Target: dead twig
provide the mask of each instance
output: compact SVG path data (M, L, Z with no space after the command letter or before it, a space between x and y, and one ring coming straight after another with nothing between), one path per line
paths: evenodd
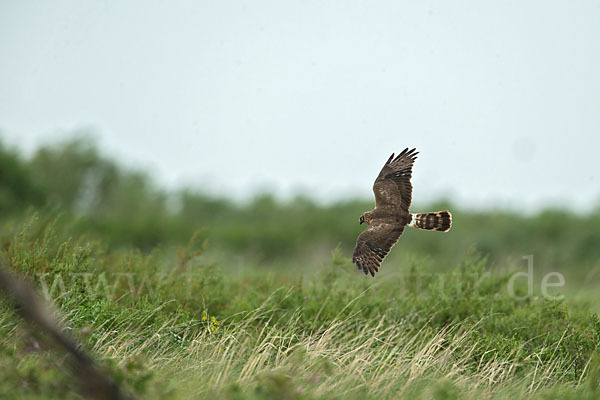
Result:
M134 399L129 395L124 393L110 377L99 369L94 361L73 338L66 334L60 327L55 311L42 298L29 283L9 272L0 259L0 292L3 292L8 300L24 320L32 324L58 348L69 354L70 365L73 372L79 379L82 392L88 398L100 400L117 400Z

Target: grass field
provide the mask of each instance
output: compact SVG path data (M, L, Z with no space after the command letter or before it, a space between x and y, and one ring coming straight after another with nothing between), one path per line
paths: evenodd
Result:
M362 275L349 260L354 239L359 232L358 215L372 206L368 200L322 205L301 197L285 202L263 195L244 205L189 190L174 194L159 190L144 174L124 170L85 142L77 141L39 150L29 160L6 148L0 151L2 224L0 231L0 257L15 272L25 277L60 310L67 335L72 335L125 390L139 398L311 399L316 398L404 398L441 399L486 398L595 399L600 397L600 326L597 288L600 259L600 210L582 216L565 210L548 210L529 216L508 212L459 210L444 202L426 206L433 209L452 208L455 224L448 234L407 230L375 279ZM21 319L8 302L0 302L0 393L7 398L79 398L77 377L69 371L69 357L53 346L44 333ZM564 277L565 285L542 288L545 275L556 271ZM532 280L525 276L528 256L533 256ZM557 283L556 275L546 282Z

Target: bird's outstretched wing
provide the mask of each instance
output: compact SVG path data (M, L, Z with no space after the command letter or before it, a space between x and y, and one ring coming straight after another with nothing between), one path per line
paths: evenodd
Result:
M357 265L358 269L373 276L378 272L382 261L396 242L403 232L405 225L393 224L386 223L385 221L376 219L372 221L368 228L361 233L357 240L353 255L352 261Z
M373 187L376 203L376 208L387 207L394 208L398 208L406 212L408 212L412 197L412 185L410 181L412 174L412 167L418 153L414 147L411 151L407 147L395 159L393 153L386 163L374 183Z

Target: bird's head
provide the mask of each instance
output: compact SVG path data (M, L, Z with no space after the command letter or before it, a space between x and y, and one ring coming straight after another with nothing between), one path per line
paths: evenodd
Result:
M372 216L370 212L366 212L361 215L359 220L360 224L366 223L369 224L372 220Z

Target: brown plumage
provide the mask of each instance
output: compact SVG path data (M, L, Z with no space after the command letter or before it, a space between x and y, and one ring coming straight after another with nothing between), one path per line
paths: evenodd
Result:
M412 185L410 181L412 174L412 168L418 152L414 148L410 151L407 147L396 158L393 153L383 167L372 187L375 195L375 210L363 213L360 218L360 223L366 222L370 226L358 236L353 255L353 262L366 274L374 275L379 269L382 261L399 238L406 226L422 229L447 232L450 228L452 217L449 211L411 214L409 210L412 198Z

